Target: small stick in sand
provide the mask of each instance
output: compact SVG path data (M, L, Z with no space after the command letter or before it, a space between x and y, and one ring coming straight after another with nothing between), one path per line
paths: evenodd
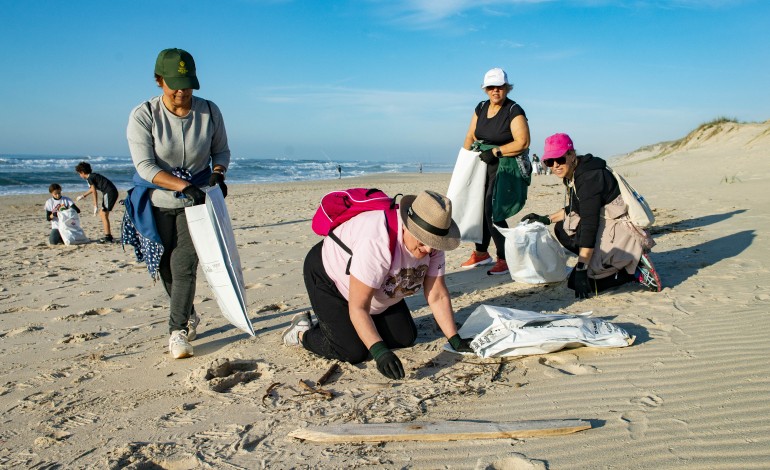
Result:
M265 400L269 397L274 389L283 384L278 382L277 382L273 382L267 389L265 393L262 398L262 402L264 406Z
M312 393L319 394L325 397L326 400L331 400L333 397L333 393L329 391L319 388L315 388L308 384L304 380L300 380L299 385Z
M339 368L339 364L335 361L330 367L316 382L316 387L320 387L325 384L330 378Z

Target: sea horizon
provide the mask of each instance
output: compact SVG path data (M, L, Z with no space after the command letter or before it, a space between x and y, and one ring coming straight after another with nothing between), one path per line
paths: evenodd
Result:
M0 195L47 194L49 185L55 183L62 185L64 195L87 190L87 183L73 170L80 161L90 162L94 173L103 175L115 183L121 192L133 186L131 181L135 171L131 158L127 156L89 156L0 154ZM359 176L393 173L451 173L455 163L371 161L367 160L347 161L277 158L232 157L227 176L227 183L233 185L334 179L339 177L338 164L342 169L342 179Z

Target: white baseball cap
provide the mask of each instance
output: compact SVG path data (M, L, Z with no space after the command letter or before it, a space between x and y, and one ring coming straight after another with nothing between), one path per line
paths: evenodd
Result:
M500 68L494 68L485 73L482 88L485 88L489 86L500 86L509 84L506 72Z

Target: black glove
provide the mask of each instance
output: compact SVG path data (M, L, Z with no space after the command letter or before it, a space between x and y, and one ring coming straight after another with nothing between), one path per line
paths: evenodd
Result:
M587 269L581 270L575 270L574 283L575 297L583 299L590 297L592 292L591 287L589 282L588 273Z
M453 349L458 352L465 353L474 353L473 349L469 346L472 341L472 338L461 338L459 334L455 334L448 340Z
M383 341L375 343L370 349L370 352L375 360L380 373L389 378L395 380L403 379L405 375L403 367L397 356L389 349L387 347Z
M485 163L489 165L490 164L492 164L499 158L494 155L493 150L495 149L489 149L484 151L479 154L479 159Z
M540 222L546 225L550 225L551 222L549 217L536 214L537 213L531 213L522 217L521 221L529 223L532 222Z
M206 195L201 189L194 185L190 184L183 189L182 193L194 203L191 205L197 205L204 204Z
M227 195L227 187L224 181L224 174L217 172L213 172L210 177L209 182L209 186L214 186L218 184L224 197L228 196Z

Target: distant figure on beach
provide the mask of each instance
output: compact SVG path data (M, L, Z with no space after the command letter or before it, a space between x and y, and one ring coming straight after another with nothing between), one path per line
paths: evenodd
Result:
M395 253L391 256L389 229L383 222L383 211L364 212L341 224L334 232L339 242L328 236L311 249L305 259L303 272L309 299L318 321L313 326L309 312L296 314L283 334L285 345L302 347L322 357L358 364L372 356L380 373L391 379L402 379L405 375L401 360L390 350L412 346L417 338L417 329L404 298L424 289L424 295L439 327L456 351L471 352L469 339L463 339L458 335L449 293L444 280L445 266L445 250L454 250L460 243L459 229L451 218L452 208L450 199L435 192L424 191L417 195L402 196L400 203Z
M51 222L51 230L48 243L51 245L63 244L64 242L58 228L58 213L60 210L72 208L79 214L81 211L73 200L66 196L62 196L62 188L58 183L54 183L49 186L49 192L51 196L45 203L46 219Z
M74 168L80 177L88 181L89 186L89 190L75 199L79 201L90 195L93 195L94 211L94 215L99 214L103 225L104 236L98 240L101 243L110 243L114 241L111 231L109 215L118 199L118 191L115 185L107 178L97 173L92 172L92 168L90 164L86 162L81 162ZM102 192L102 197L101 208L99 203L97 191Z
M423 169L422 163L419 163L419 173L422 173Z
M482 87L489 99L478 104L474 110L463 147L468 150L481 150L479 157L487 166L484 202L484 218L482 242L475 245L475 249L468 260L461 264L461 268L466 269L493 263L493 259L488 252L489 243L493 238L496 248L497 261L487 273L491 275L502 275L509 272L505 256L505 237L495 228L495 224L502 227L507 227L506 219L520 210L525 201L532 170L528 155L530 140L530 133L526 116L520 105L507 97L513 87L509 82L506 72L499 68L493 68L485 74Z
M342 171L341 165L338 164L337 167L338 175L338 179L341 179L341 175Z
M189 52L179 49L165 49L158 54L155 67L155 80L162 94L140 104L131 111L127 128L127 137L132 159L137 172L133 180L135 185L129 192L124 220L124 242L135 246L138 261L145 261L152 276L159 276L170 299L169 322L169 352L174 359L193 356L193 348L190 342L196 338L199 320L193 305L195 293L198 258L188 228L184 206L203 204L207 194L199 188L218 184L226 197L225 176L231 157L222 113L213 102L193 96L193 89L199 89L195 62Z
M542 174L542 166L540 160L540 159L537 154L533 154L532 161L533 170L533 174L540 175Z
M531 213L523 217L521 221L535 221L547 225L555 223L554 231L561 244L570 251L578 256L578 262L568 278L568 287L574 290L576 298L587 298L595 293L636 280L648 289L657 292L661 291L661 282L648 253L655 243L646 231L636 227L630 222L616 179L608 169L605 161L590 154L577 155L572 140L567 134L558 133L546 138L542 161L565 184L568 195L568 205L547 216Z

